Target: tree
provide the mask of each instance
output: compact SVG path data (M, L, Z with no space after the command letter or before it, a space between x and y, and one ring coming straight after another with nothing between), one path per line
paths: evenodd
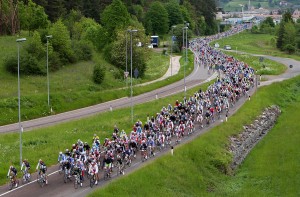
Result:
M66 11L64 4L65 0L48 0L48 2L46 8L46 12L48 16L50 21L53 22L57 21L61 16L65 15Z
M93 75L93 81L97 84L101 84L103 82L105 75L105 68L99 64L98 64L94 66Z
M145 17L144 25L146 28L146 33L154 35L159 34L157 35L162 35L168 32L169 28L169 24L168 13L167 11L161 3L157 1L156 1L151 4L149 9Z
M19 14L21 29L24 30L28 30L30 35L32 31L42 28L44 28L48 27L49 24L48 17L45 12L43 7L38 5L31 0L28 0L27 4L25 4L22 2L19 3Z
M169 28L170 28L174 25L181 24L183 23L183 18L182 14L181 9L177 1L173 0L172 0L165 4L165 7L168 13L169 24Z
M102 7L101 2L101 0L84 0L83 3L82 8L82 12L85 17L91 18L98 22L100 22L100 8Z
M72 49L70 36L66 26L63 23L61 19L58 20L58 21L53 24L49 31L49 35L50 34L53 36L51 40L51 41L53 48L54 51L59 54L60 60L64 63L72 63L76 61L74 54Z
M139 27L135 27L131 29L137 29L138 31L132 33L132 39L133 45L132 43L133 57L133 71L136 67L137 68L139 72L139 77L143 76L146 69L147 52L148 48L144 47L137 47L137 42L147 43L146 42L147 38L145 37L145 33L143 28L142 25ZM116 39L112 44L112 49L114 49L110 51L110 60L112 64L113 64L121 70L125 71L126 69L126 31L124 30L120 30L117 35L118 35ZM129 58L130 50L130 33L127 32L127 38L128 56Z
M101 19L101 23L106 32L111 35L109 38L111 41L115 39L116 35L116 30L118 29L122 29L128 26L130 21L130 16L125 5L120 1L122 0L113 0L113 1L110 5L106 7L102 14Z
M283 49L288 51L290 53L294 52L296 44L296 35L297 37L296 29L293 23L291 21L286 23L285 22L284 28L284 32L282 42L283 40Z
M63 23L65 24L68 29L70 33L70 36L73 40L74 36L73 38L74 32L74 26L76 22L80 21L80 20L83 16L79 10L71 10L64 18Z
M294 24L293 19L292 21L292 16L290 12L285 12L282 17L282 19L279 25L279 27L276 33L277 37L277 40L276 45L278 49L283 50L284 50L284 46L287 44L289 44L284 41L285 30L286 32L285 28L285 24L287 23L291 23ZM286 40L288 40L287 38Z

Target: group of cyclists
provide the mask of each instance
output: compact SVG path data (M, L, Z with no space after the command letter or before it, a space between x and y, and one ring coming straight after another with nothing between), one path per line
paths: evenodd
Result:
M16 167L12 165L10 165L7 175L7 178L10 178L10 189L12 189L12 187L18 187L19 181L18 183L17 176L18 171ZM23 174L23 182L30 181L31 176L30 171L31 167L29 161L26 159L25 158L22 162L21 167L21 169L20 169ZM43 160L41 159L39 159L39 160L36 167L36 173L38 170L38 175L45 175L45 184L48 184L48 180L46 175L47 167ZM24 171L23 169L24 167Z
M244 26L238 26L224 33L193 40L189 43L190 48L194 53L196 57L196 61L200 64L206 63L206 65L222 65L220 71L220 75L215 82L209 85L206 91L200 90L189 97L184 97L182 101L176 100L174 104L169 104L153 116L147 115L147 119L144 123L139 120L133 125L131 132L127 134L124 130L120 130L115 124L111 137L105 138L101 144L100 139L95 133L90 144L79 139L68 149L63 152L59 152L58 161L60 165L60 171L64 173L66 177L70 179L74 175L79 176L81 187L84 179L94 177L96 185L100 179L100 171L103 170L104 174L104 179L111 177L111 173L117 168L117 174L124 174L126 167L131 165L132 160L137 159L138 151L142 162L155 155L156 152L161 150L168 146L173 146L177 143L180 143L183 137L187 136L221 118L221 114L227 117L230 109L241 96L247 97L250 89L254 86L255 76L254 70L246 64L209 46L209 42L238 32L245 28ZM47 167L41 159L36 168L41 173L46 174ZM13 174L14 181L18 171L11 165L8 174ZM25 171L29 172L30 166L27 160L24 160L21 170L25 167Z

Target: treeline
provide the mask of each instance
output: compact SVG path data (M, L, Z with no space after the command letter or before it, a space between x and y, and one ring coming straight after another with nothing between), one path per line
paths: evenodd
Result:
M21 73L30 74L45 74L45 54L46 36L50 35L54 36L49 40L49 70L57 70L64 65L74 63L81 60L90 60L94 49L102 53L107 61L116 66L117 70L114 74L115 78L122 78L126 69L126 44L130 52L129 39L130 33L127 29L135 29L139 31L132 32L133 40L133 44L136 46L138 42L143 43L143 47L133 47L133 61L134 69L138 69L139 73L139 77L143 77L146 68L147 54L148 49L146 45L150 42L149 35L166 35L170 36L171 32L178 37L177 41L174 45L175 49L180 50L182 47L182 28L188 24L189 29L188 36L194 35L206 35L216 33L217 29L217 24L215 20L215 11L216 7L215 0L187 0L151 1L137 0L133 1L109 0L74 0L70 1L64 0L0 0L0 13L1 17L0 28L1 35L13 35L26 30L31 38L27 43L24 43L25 53L21 54ZM6 58L5 64L6 68L9 72L16 73L17 69L17 58L14 53L11 57ZM95 83L101 83L104 77L104 70L100 65L95 66L94 79Z
M286 52L291 54L297 52L300 48L300 19L299 19L295 22L292 18L291 12L287 11L282 15L282 18L280 22L277 26L271 17L267 17L260 25L253 26L251 32L254 33L263 33L268 34L275 35L275 39L273 39L272 43L279 49L282 51L286 51Z
M163 29L163 32L153 32L156 30L152 21L158 16L151 16L161 11L161 14L167 13L160 19L164 21L163 26L167 24L169 28L184 21L190 23L190 27L196 35L207 35L215 33L217 30L217 24L215 20L216 3L215 0L169 0L165 1L139 0L123 0L122 2L126 7L128 13L140 23L142 23L147 33L151 34L156 33L167 33L167 28ZM33 9L39 9L39 15L44 18L43 14L46 14L48 20L52 23L67 16L73 11L78 11L85 17L94 19L99 24L103 25L103 13L106 7L112 3L112 0L42 0L0 0L0 35L13 35L21 30L31 30L35 28L39 28L39 19L35 17L31 22L37 24L27 24L21 19L25 16L20 11L24 5L33 8L33 3L36 4ZM151 9L153 12L153 7L158 8L156 4L160 4L159 10L155 10L156 12L151 14ZM30 17L31 12L25 14Z

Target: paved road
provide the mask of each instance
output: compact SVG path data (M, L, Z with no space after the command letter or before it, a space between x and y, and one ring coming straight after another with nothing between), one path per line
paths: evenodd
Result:
M111 181L101 181L99 185L92 189L89 187L87 182L85 182L83 187L75 190L71 182L66 184L63 183L62 177L56 172L57 166L52 166L48 171L51 175L49 178L49 185L45 186L44 188L40 188L37 183L33 181L33 182L27 185L22 186L13 191L7 193L7 186L0 186L0 197L5 196L34 196L53 197L70 196L75 197L84 196L95 189L110 182ZM134 102L143 102L155 99L155 95L158 95L160 97L166 96L174 93L183 90L183 81L181 81L172 86L172 85L136 97L134 97ZM267 85L271 82L274 82L278 80L290 78L296 75L300 75L300 62L289 59L283 58L277 58L266 56L266 58L274 59L274 60L282 62L287 65L293 64L294 65L292 69L288 69L287 72L277 77L273 77L268 81L262 82L261 85ZM91 115L103 111L107 111L111 104L114 108L121 107L126 105L130 105L130 98L125 98L117 101L114 101L98 105L97 110L92 111L94 107L90 108L84 108L88 113L84 115ZM206 69L201 67L195 67L194 72L187 78L186 82L188 87L196 86L202 81L209 76ZM212 127L218 124L222 124L223 121L218 121L208 127L209 128L199 129L196 132L196 133L189 137L184 138L185 142L189 141L209 130ZM244 102L252 102L247 100L247 98L243 98L238 101L234 108L230 109L230 116L236 112ZM138 158L130 169L129 167L126 171L126 174L134 170L143 165L149 162L141 163ZM51 117L52 121L46 123L42 123L36 126L44 126L48 124L54 124L56 120L55 117ZM71 118L79 118L80 116L81 110L76 110L75 112L76 116ZM154 159L158 157L159 155L169 153L170 149L169 149L164 152L158 154ZM64 113L66 117L64 121L68 121L69 113ZM251 93L252 95L255 89L251 89ZM176 146L174 151L176 154ZM36 177L35 173L32 177Z
M125 97L119 99L84 108L63 113L55 115L49 116L27 121L23 121L21 124L25 132L36 128L48 126L56 124L59 122L65 122L71 120L78 119L89 116L106 111L110 110L111 106L113 110L116 109L131 106L131 97ZM184 80L181 80L172 84L152 91L144 94L132 97L132 103L137 104L147 102L155 99L164 97L184 91ZM208 73L204 67L199 67L196 65L193 72L190 75L186 77L186 85L187 89L192 88L200 84L208 79L216 77L216 73ZM0 133L10 132L14 132L19 131L19 127L18 122L14 124L6 125L0 127Z

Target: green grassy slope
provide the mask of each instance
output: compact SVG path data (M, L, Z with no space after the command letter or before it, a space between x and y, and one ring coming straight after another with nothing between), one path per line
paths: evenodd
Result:
M235 114L230 118L228 122L214 128L209 132L203 135L191 142L175 149L175 155L162 157L131 174L109 184L88 196L183 196L294 196L298 196L300 191L299 186L299 173L300 169L299 150L299 143L300 139L299 130L300 123L291 117L299 117L300 113L298 109L300 106L300 77L262 88ZM279 105L283 112L274 128L257 146L246 160L239 170L236 176L225 175L224 172L230 173L228 166L231 160L231 156L226 149L229 136L240 132L243 125L251 123L256 116L266 107L275 104Z

